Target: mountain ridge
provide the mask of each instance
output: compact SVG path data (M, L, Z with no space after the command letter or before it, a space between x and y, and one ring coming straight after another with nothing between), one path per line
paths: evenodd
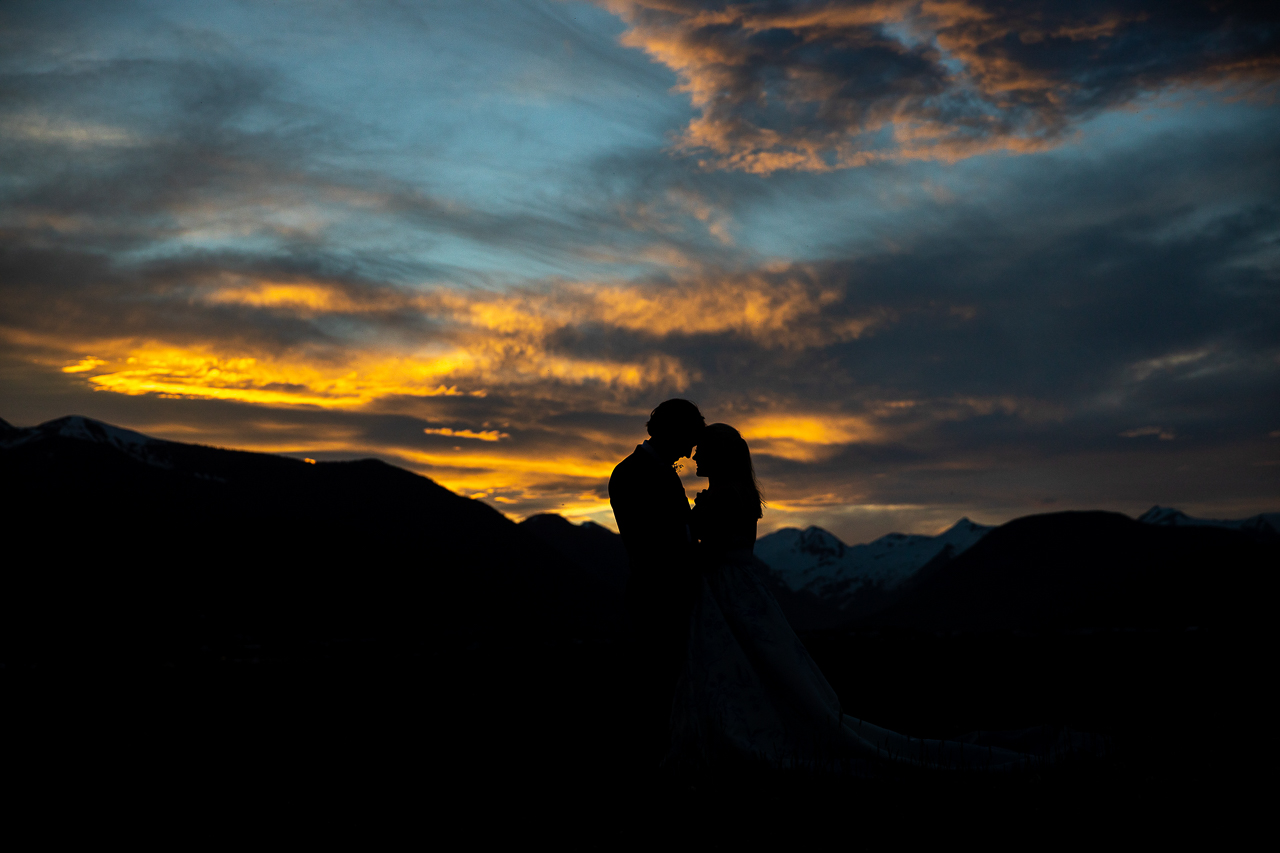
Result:
M52 647L77 631L62 613L67 594L85 599L81 614L109 600L136 635L166 636L171 647L209 645L191 631L255 638L254 643L317 642L338 636L399 638L395 642L477 641L485 636L620 637L627 569L620 537L596 524L576 525L555 514L537 515L516 524L486 504L456 494L425 477L376 460L308 464L300 459L165 441L75 415L23 429L0 422L0 472L21 501L9 520L35 548L27 570L3 573L5 655L37 654L30 643ZM760 538L757 549L765 563L794 544L814 571L762 570L762 578L798 630L896 624L922 630L1034 629L1159 622L1159 600L1173 622L1225 609L1219 584L1205 580L1238 564L1242 588L1257 589L1276 540L1267 513L1239 521L1211 522L1155 506L1137 520L1115 513L1060 513L1024 517L993 528L962 519L938 537L895 534L850 547L822 528L786 529Z
M1177 509L1155 505L1136 519L1139 523L1173 527L1217 527L1241 530L1268 535L1280 536L1280 512L1272 513L1260 513L1245 519L1227 520L1203 519L1192 517Z
M807 591L843 612L854 613L872 599L892 591L924 565L948 548L953 555L958 555L978 541L993 528L962 518L938 536L890 533L864 544L847 545L830 532L814 525L804 529L784 528L761 537L756 544L755 554L794 592Z
M1168 527L1140 522L1117 512L1072 511L1022 517L1002 525L965 553L921 571L919 579L881 611L858 622L863 627L889 626L931 631L1025 631L1186 628L1229 623L1261 625L1280 551L1273 539L1244 531L1212 526Z
M308 464L300 459L157 440L80 417L23 429L9 427L0 436L0 473L12 494L21 495L7 519L20 536L17 561L0 578L0 662L54 658L134 659L139 655L198 655L205 649L247 643L288 655L341 643L375 641L410 648L516 634L552 638L615 637L620 630L621 605L615 590L486 504L456 494L427 478L374 459Z

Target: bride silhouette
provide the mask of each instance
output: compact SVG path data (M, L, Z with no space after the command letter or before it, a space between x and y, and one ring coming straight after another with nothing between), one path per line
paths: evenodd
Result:
M669 766L705 764L727 757L761 760L773 766L821 768L865 776L886 762L937 768L1010 769L1025 765L1030 756L1019 748L1032 732L974 733L955 740L924 740L900 734L845 714L836 695L759 577L767 568L753 554L757 522L762 516L763 505L747 443L734 427L719 423L706 426L696 437L697 475L708 478L708 488L700 493L688 518L692 558L679 537L672 537L671 568L692 570L690 579L665 586L672 599L662 610L671 635L659 643L663 658L674 670L674 690L667 679L647 682L660 692L650 699L670 711L664 762ZM647 534L626 509L616 517L630 556L636 538ZM611 500L618 509L622 490L611 480ZM669 524L685 520L674 506Z

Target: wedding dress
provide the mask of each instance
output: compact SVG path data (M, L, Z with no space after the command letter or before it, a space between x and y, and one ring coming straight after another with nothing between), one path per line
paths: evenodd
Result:
M979 733L952 740L924 740L903 735L844 714L836 694L787 621L775 599L758 578L764 564L752 555L756 525L752 506L734 508L731 501L704 490L697 498L692 521L705 558L700 591L693 609L686 651L673 702L671 749L666 761L670 765L705 763L726 755L761 760L773 766L823 769L868 776L888 762L936 768L1011 769L1025 766L1033 757L1028 753L1006 747L1028 733Z

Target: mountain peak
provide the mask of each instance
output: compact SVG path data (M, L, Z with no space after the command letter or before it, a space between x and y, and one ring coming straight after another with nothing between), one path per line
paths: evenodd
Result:
M1155 505L1136 519L1140 522L1149 524L1172 525L1186 524L1191 521L1189 516L1177 509Z
M944 532L959 529L971 529L977 527L985 527L985 525L979 525L971 520L967 517L962 517Z
M889 533L869 543L849 546L828 531L816 526L804 529L782 528L757 540L754 553L775 572L779 580L794 591L805 590L842 608L864 589L888 590L895 587L941 553L960 555L993 528L963 518L943 533L936 536L916 534Z
M838 537L822 528L815 526L810 526L801 533L797 545L799 550L813 555L838 557L843 556L846 546Z
M1233 520L1224 520L1204 519L1192 517L1177 509L1155 505L1136 519L1141 523L1162 526L1193 527L1218 527L1248 531L1264 535L1280 535L1280 513L1262 513L1245 519Z
M572 522L560 515L555 513L537 513L526 518L519 524L528 528L549 527L564 528L573 527Z
M64 439L109 447L147 464L163 468L170 467L168 450L180 445L78 415L71 415L44 422L35 427L23 428L8 427L0 430L0 447L16 448L35 441Z
M89 441L125 448L134 449L158 440L140 433L103 423L83 416L71 415L42 423L34 429L43 434L55 434L63 437Z

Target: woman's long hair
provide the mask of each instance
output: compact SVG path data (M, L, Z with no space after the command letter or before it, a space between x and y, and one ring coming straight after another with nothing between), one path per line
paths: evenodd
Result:
M731 494L745 504L754 506L757 519L762 517L765 503L760 490L747 443L736 429L724 423L713 423L704 429L699 439L699 454L706 453L714 462L717 483L727 485Z

